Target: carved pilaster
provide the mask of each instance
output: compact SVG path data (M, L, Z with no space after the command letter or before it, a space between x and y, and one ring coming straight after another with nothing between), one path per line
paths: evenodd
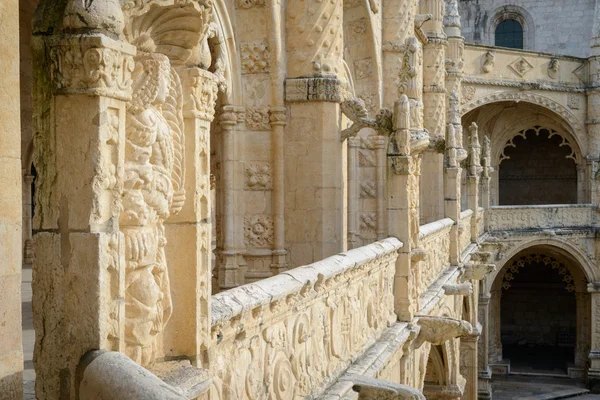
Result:
M287 255L287 251L285 248L285 239L284 192L284 128L287 122L286 107L272 107L270 110L270 122L272 134L273 174L272 206L273 210L273 260L271 266L273 275L280 273L288 268Z
M359 208L360 172L358 158L358 151L362 143L362 139L357 136L348 138L348 244L349 248L355 248L360 246L361 239L360 238L359 213Z

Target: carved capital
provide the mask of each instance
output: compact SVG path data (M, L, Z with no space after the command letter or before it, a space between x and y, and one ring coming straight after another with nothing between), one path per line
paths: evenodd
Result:
M184 93L184 113L186 117L204 119L202 120L212 121L215 113L215 105L218 93L218 78L212 73L194 66L193 68L183 68L178 71L182 81L182 85Z
M233 106L225 106L222 108L222 112L219 116L218 120L220 125L225 129L232 129L238 122L238 114Z
M340 102L349 97L349 93L340 80L333 77L316 77L312 78L300 78L286 79L285 88L285 95L286 101L293 102L322 101L333 102Z
M464 278L466 280L482 280L496 269L494 264L476 263L474 264L469 264L465 265Z
M136 48L128 44L100 34L96 35L54 37L49 40L50 52L50 71L54 94L85 94L95 96L104 96L128 101L131 97L131 74L134 68L133 56Z
M414 348L417 349L421 347L424 342L428 342L434 345L438 345L448 340L469 335L473 333L473 328L471 324L465 321L449 317L420 316L417 323L421 328L418 336L415 341Z
M282 126L286 125L287 116L286 115L286 108L284 107L271 107L269 113L269 119L271 126L278 126L276 125Z
M460 284L452 284L444 285L443 287L445 295L462 296L470 296L473 292L473 288L471 283L464 283Z

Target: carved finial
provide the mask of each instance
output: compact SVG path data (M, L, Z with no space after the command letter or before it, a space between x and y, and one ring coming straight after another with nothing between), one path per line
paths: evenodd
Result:
M65 9L63 21L63 31L68 32L76 31L77 32L83 32L91 30L98 31L118 36L122 33L124 26L124 17L119 0L70 0Z
M459 28L461 27L460 16L458 9L458 5L457 0L445 0L445 9L446 11L443 19L443 23L444 27L450 27Z

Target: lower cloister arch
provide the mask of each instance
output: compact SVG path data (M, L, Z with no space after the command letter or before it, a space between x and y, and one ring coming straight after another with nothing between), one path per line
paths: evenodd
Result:
M556 239L534 239L525 241L511 249L500 261L495 272L488 277L485 287L490 294L488 332L488 358L495 371L540 372L540 366L544 364L544 372L568 374L572 376L581 376L584 372L590 348L591 302L586 283L594 280L595 275L588 259L579 249L564 240Z

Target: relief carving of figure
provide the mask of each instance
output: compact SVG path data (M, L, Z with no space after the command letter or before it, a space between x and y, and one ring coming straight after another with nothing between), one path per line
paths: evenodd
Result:
M181 86L178 76L172 69L166 56L154 52L155 47L151 37L142 34L135 43L138 48L135 69L132 75L133 85L132 99L127 108L125 159L125 177L120 227L125 239L126 265L125 301L126 313L125 332L126 354L136 362L145 365L152 363L156 355L158 337L163 331L172 313L172 306L165 251L166 240L163 222L172 214L179 212L185 199L183 188L183 123L181 111Z

